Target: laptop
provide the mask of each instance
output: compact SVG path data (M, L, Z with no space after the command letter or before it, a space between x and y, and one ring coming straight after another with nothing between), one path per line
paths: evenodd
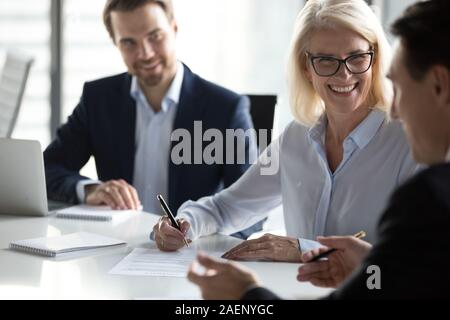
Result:
M0 214L28 215L37 216L46 216L49 212L46 189L43 160L43 156L39 142L32 140L21 140L0 138Z

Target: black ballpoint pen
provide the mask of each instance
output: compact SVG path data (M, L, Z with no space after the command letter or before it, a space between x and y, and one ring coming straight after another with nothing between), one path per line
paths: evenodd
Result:
M164 212L169 218L173 226L181 232L181 228L179 224L172 213L167 204L162 196L163 195L157 195L157 198ZM189 247L189 245L185 237L184 236L184 241L187 247Z
M323 258L336 251L337 250L336 248L332 248L316 256L306 263L308 263L317 261L322 258ZM366 233L363 231L361 231L353 235L355 237L359 239L360 239L366 236Z

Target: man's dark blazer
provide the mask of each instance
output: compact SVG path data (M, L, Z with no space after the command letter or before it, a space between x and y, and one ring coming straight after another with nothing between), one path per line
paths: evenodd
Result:
M56 138L47 148L44 153L45 168L48 198L54 200L77 204L76 184L87 177L79 175L79 170L84 166L91 156L94 156L99 180L123 179L132 185L136 144L135 139L136 105L135 100L130 96L131 76L126 73L86 83L79 103L66 123L58 129ZM225 138L225 129L248 129L253 127L249 111L249 99L218 86L201 78L184 66L184 74L179 102L172 130L185 128L191 134L192 146L194 139L194 121L202 121L203 132L211 128L219 129ZM256 157L256 140L246 139L246 164L184 164L176 165L170 160L168 175L168 204L175 213L185 200L196 200L204 196L212 195L236 181L249 167L249 153ZM179 142L173 141L171 149ZM193 161L193 147L191 153ZM235 144L235 156L237 145Z
M394 193L387 208L380 221L378 228L379 239L359 269L326 299L417 299L448 298L450 285L450 163L431 167L415 176ZM277 295L264 288L256 288L247 292L243 299L280 299ZM373 264L380 268L380 279L381 289L368 289L367 280L374 272L367 272L367 268Z

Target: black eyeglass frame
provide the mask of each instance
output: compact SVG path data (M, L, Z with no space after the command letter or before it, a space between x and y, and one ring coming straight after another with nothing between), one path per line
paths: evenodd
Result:
M318 76L325 77L330 77L335 75L340 70L341 64L344 64L347 70L352 74L361 74L367 72L371 67L373 62L374 50L370 50L366 52L356 53L349 56L344 59L339 59L335 57L322 55L313 55L309 52L306 52L307 57L308 57L315 72ZM335 72L327 75L321 74L316 70L316 67L313 61L320 58L324 58L334 60L338 62L338 65ZM352 72L349 68L347 64L348 60L353 58L356 56L365 55L367 54L371 55L370 56L370 61L368 67L364 71L358 72Z

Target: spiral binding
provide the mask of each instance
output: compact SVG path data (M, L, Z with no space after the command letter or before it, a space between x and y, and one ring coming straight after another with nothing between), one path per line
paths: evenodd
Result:
M112 217L103 216L91 215L79 215L67 213L57 213L57 217L60 218L66 218L80 220L84 220L103 221L108 221L112 220Z
M30 247L29 246L25 246L12 243L11 243L9 247L12 249L13 249L30 253L41 255L49 257L54 257L56 256L56 252L48 250Z

